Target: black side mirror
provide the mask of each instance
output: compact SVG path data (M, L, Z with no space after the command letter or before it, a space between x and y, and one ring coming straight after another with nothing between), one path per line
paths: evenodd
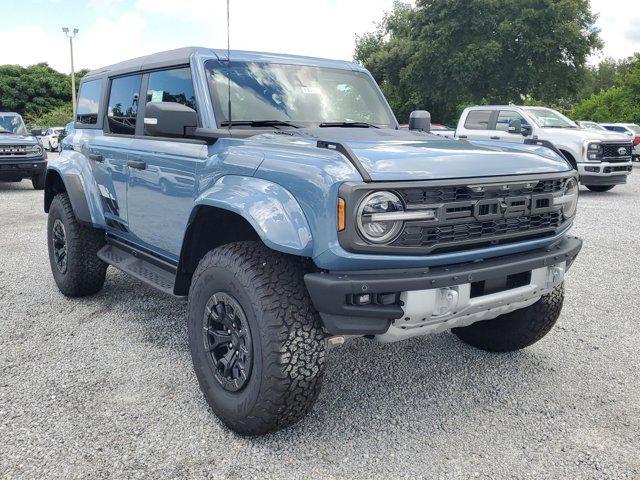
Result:
M146 104L144 123L145 133L150 136L167 137L185 137L187 134L187 129L197 128L198 124L197 112L193 109L185 105L174 102L150 102Z
M513 134L521 134L522 132L522 124L520 119L515 119L511 121L510 122L508 128L508 133Z
M417 110L412 112L411 112L409 120L409 130L414 130L426 132L430 132L431 122L431 116L429 112L424 110Z
M30 133L33 136L42 136L42 129L39 128L35 128L31 130Z
M530 125L522 125L521 128L521 134L525 137L532 135L533 131L532 126Z

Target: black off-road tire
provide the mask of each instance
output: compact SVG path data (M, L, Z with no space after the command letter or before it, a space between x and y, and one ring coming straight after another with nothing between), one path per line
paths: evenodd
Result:
M195 372L201 388L211 408L224 424L241 435L262 435L294 424L304 417L314 404L320 391L325 365L325 336L318 313L313 306L303 280L304 269L300 260L269 249L260 242L238 242L215 248L202 258L193 276L189 294L188 317L189 340ZM251 331L253 360L250 373L243 387L238 391L228 391L215 376L215 370L204 342L203 318L208 300L219 291L233 296L243 310Z
M47 229L47 240L51 269L56 283L61 293L69 297L80 297L94 294L102 289L105 279L108 265L97 257L97 253L105 244L104 233L100 230L80 224L75 217L71 203L66 193L60 193L55 196L50 206ZM61 272L55 260L53 242L53 227L57 219L63 224L66 235L67 249L67 262L66 271Z
M43 190L45 187L45 183L46 179L45 174L36 174L38 175L34 175L31 179L33 187L36 190Z
M594 192L605 192L609 191L615 187L615 185L586 185L587 189Z
M480 349L493 352L506 352L519 350L529 346L543 338L554 326L561 312L564 298L564 287L562 283L549 294L544 296L534 304L526 308L502 315L491 320L477 322L466 327L452 329L452 333L458 336L462 341Z

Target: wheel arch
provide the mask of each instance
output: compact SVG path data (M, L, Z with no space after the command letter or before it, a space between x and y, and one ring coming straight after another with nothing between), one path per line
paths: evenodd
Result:
M54 197L60 193L67 193L71 202L72 208L77 220L82 223L87 224L94 224L91 212L83 184L80 175L68 172L64 174L55 169L49 168L46 173L45 181L44 204L44 211L48 213Z
M311 231L301 208L293 196L281 186L268 181L251 177L229 176L220 179L216 184L197 199L190 215L181 248L174 291L178 295L184 295L188 293L191 277L202 257L209 251L222 245L234 242L259 240L271 249L288 254L308 257L312 256L312 242Z
M575 157L567 148L560 146L559 145L558 149L565 157L574 169L577 169L577 162Z

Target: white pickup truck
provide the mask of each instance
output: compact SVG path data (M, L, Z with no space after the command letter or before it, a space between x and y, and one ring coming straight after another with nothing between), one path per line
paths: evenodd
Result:
M460 139L494 141L498 142L523 143L549 142L560 151L579 173L581 183L593 191L602 192L610 190L616 185L626 183L627 177L632 172L632 157L633 143L627 135L593 130L582 129L572 121L558 112L549 108L508 105L506 106L476 106L465 109L458 124L455 136Z

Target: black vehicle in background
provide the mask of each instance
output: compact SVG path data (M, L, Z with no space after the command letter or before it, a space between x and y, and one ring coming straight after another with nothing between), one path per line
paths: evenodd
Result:
M47 164L46 159L46 154L38 138L42 133L41 129L35 129L28 131L21 116L17 113L11 112L0 112L0 181L17 182L29 177L32 181L33 187L38 190L44 189Z

